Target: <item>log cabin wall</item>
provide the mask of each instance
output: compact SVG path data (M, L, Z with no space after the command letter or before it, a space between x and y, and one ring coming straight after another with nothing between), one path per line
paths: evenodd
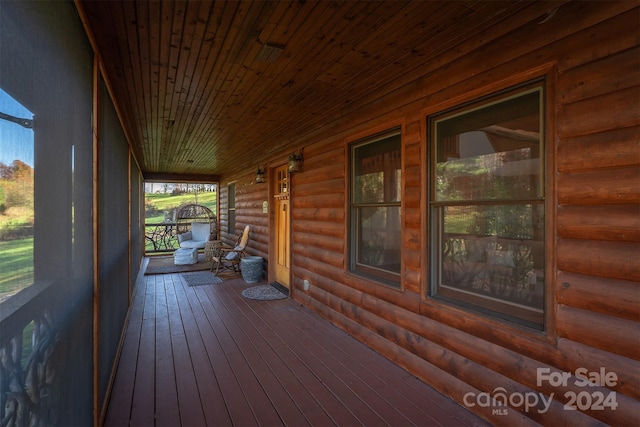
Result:
M220 239L227 245L234 245L246 225L251 226L246 254L253 256L261 256L265 261L267 267L269 242L269 214L263 212L263 202L267 200L267 183L255 183L255 174L255 170L245 172L233 177L233 180L222 182L219 192L220 202ZM233 230L229 230L229 184L233 184L235 192L235 224Z
M527 425L532 422L559 425L591 425L600 422L615 425L638 425L640 410L639 330L640 234L640 116L638 112L640 55L638 3L585 2L564 4L547 16L524 22L514 21L511 33L491 40L492 34L482 34L486 42L433 60L433 66L398 77L397 87L381 88L377 99L363 99L345 107L342 119L313 132L299 144L304 148L304 170L292 176L292 297L470 409L497 425ZM496 90L507 83L546 74L553 114L546 116L552 133L546 136L551 167L547 172L548 213L546 289L548 296L544 334L442 303L429 297L427 246L430 232L427 219L427 115ZM356 139L400 125L402 140L402 263L401 286L399 290L350 273L348 267L348 144ZM269 259L269 215L262 212L262 202L268 199L268 184L254 184L255 169L222 178L220 202L223 238L229 239L224 224L227 183L236 182L236 235L246 223L253 227L248 252ZM547 410L512 403L501 412L494 406L469 405L468 394L487 393L493 397L500 386L508 396L543 393L554 398ZM575 374L580 367L592 372L615 372L615 384L584 388L572 382L558 387L537 378L539 368ZM567 410L572 394L596 399L595 391L607 396L613 390L618 407L601 410ZM286 161L287 152L277 158L259 159L264 164ZM312 288L305 292L301 283L309 279Z

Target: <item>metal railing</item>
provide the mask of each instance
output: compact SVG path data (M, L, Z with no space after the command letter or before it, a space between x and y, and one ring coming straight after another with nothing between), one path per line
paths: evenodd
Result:
M52 283L34 283L33 285L17 294L10 300L3 302L3 309L0 318L0 329L2 333L0 340L0 426L21 426L50 425L55 423L54 398L60 393L56 389L60 380L55 359L56 349L60 341L56 323L48 304L51 300Z
M177 222L161 222L159 223L145 223L145 253L153 253L170 252L176 250L179 246L177 238Z

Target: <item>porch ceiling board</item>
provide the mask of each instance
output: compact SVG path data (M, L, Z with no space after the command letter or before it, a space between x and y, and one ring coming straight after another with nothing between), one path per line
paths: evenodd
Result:
M239 169L255 167L259 159L273 155L285 155L297 148L301 138L344 116L348 112L407 83L407 75L418 69L433 70L435 58L455 57L509 31L513 23L537 20L558 3L498 1L339 1L106 1L78 0L79 7L86 20L104 63L104 69L143 174L206 175L222 176Z

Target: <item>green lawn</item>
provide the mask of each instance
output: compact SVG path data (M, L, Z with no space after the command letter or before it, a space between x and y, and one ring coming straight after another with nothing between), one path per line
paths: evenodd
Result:
M162 221L164 218L163 212L168 211L170 216L172 210L177 208L185 204L196 203L196 195L193 193L187 193L179 195L174 195L166 193L158 193L154 194L150 193L145 193L145 205L153 204L153 206L159 213L155 215L146 217L146 222L153 222ZM205 206L212 210L215 214L217 207L217 192L203 192L197 194L197 203Z
M12 293L29 285L33 282L33 249L34 239L32 237L24 239L0 242L0 252L3 256L0 256L0 295L7 293Z

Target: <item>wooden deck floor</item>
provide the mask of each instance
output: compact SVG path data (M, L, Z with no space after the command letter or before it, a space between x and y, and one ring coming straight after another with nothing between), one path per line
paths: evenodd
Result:
M231 279L219 284L189 287L179 273L147 276L139 280L104 426L250 426L254 425L377 426L455 426L486 425L482 420L309 310L289 299L270 301L255 301L241 297L241 291L249 286L241 279Z

